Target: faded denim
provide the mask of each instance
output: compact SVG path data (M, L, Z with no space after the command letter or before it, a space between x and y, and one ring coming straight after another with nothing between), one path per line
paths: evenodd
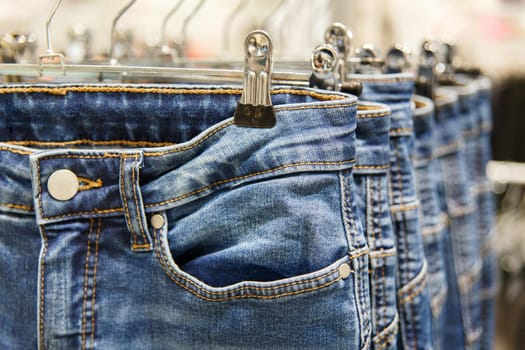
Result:
M370 284L372 324L372 349L396 349L399 324L396 302L396 280L397 262L395 242L388 198L388 174L390 167L390 149L389 138L391 109L386 105L360 102L358 106L356 138L356 163L354 167L354 178L356 185L357 216L364 225L364 229L370 250L369 258L370 266Z
M243 348L286 349L325 348L369 349L371 341L368 247L361 223L357 220L353 171L355 159L356 99L352 96L309 89L277 89L272 92L278 122L273 129L238 128L231 119L241 92L239 88L194 86L62 85L9 85L0 88L0 349L168 349ZM67 201L55 201L46 183L57 169L68 169L78 176L79 192Z
M440 181L435 174L440 174L438 161L435 152L436 139L435 141L436 127L434 120L434 105L431 99L416 95L413 99L415 105L414 118L415 144L413 160L416 173L416 182L420 203L420 218L424 247L428 265L428 281L432 311L433 343L435 350L444 349L442 336L443 330L443 308L447 295L447 282L445 268L444 243L443 241L446 228L446 221L441 211L439 195L439 185Z
M388 180L388 188L389 202L393 224L397 253L397 301L400 324L400 331L398 339L398 349L432 349L432 338L431 311L427 280L427 266L424 249L419 218L419 203L416 188L416 180L414 168L411 160L414 144L414 134L411 105L411 101L414 91L414 77L410 74L401 74L367 75L350 75L363 83L363 90L360 99L387 104L392 110L390 130L390 170Z
M441 88L437 90L436 107L436 153L439 159L441 184L440 189L440 197L442 210L448 214L448 229L445 235L445 244L444 248L447 276L448 292L444 312L444 326L443 338L447 347L458 349L477 349L481 333L479 298L481 263L479 254L480 250L478 232L474 221L476 209L471 192L471 186L463 133L471 121L461 117L458 93L462 93L466 97L470 92L469 88L462 90L447 88Z

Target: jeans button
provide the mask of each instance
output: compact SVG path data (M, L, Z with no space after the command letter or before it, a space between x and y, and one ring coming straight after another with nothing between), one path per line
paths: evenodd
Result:
M75 173L67 169L62 169L56 171L52 173L47 182L47 185L49 193L54 199L61 201L66 201L74 197L77 193L79 189L79 182L78 178Z

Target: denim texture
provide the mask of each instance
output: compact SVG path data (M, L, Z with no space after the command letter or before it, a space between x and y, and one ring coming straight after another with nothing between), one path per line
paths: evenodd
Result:
M388 173L390 166L389 156L390 152L389 140L390 120L391 109L385 105L360 102L358 106L356 137L356 163L354 167L354 178L356 185L357 216L363 224L369 247L371 309L372 319L372 349L396 349L399 324L396 302L396 278L397 262L395 241L389 207L388 196Z
M432 312L433 341L434 349L443 349L443 340L441 336L443 327L443 306L447 296L447 285L444 255L444 236L446 228L446 221L441 210L439 195L439 179L435 176L439 173L439 166L435 151L435 132L436 126L434 120L434 105L431 99L416 95L413 99L415 105L414 118L415 143L413 160L416 173L416 182L420 203L420 218L424 247L428 265L428 281Z
M427 281L427 264L425 258L419 218L419 204L416 188L416 179L411 157L414 145L414 134L411 105L411 98L414 92L414 77L410 74L364 75L351 75L351 78L357 79L363 83L363 91L360 98L366 101L378 102L387 104L392 109L390 131L390 169L388 179L388 194L398 259L396 276L397 300L400 328L398 343L399 349L432 349L432 342L431 309Z
M461 115L461 109L458 93L462 93L464 98L470 96L470 89L461 90L450 88L441 88L437 90L436 107L436 153L439 159L441 180L440 189L440 197L442 210L448 214L448 229L445 234L444 245L448 290L444 313L444 326L443 338L446 342L446 346L456 349L476 349L481 335L479 297L481 263L479 257L479 240L477 228L474 220L476 210L471 191L471 178L468 165L463 134L471 122L465 115Z
M487 77L481 76L475 80L477 87L477 98L475 102L477 119L476 121L479 128L478 140L476 145L475 172L476 185L475 186L474 197L478 207L479 218L478 225L483 263L481 279L481 320L483 332L481 342L481 349L486 350L492 349L494 344L495 314L496 280L496 256L493 247L494 232L495 206L494 198L489 181L486 175L486 164L492 159L491 148L492 115L491 108L491 82Z
M355 159L356 99L348 95L305 89L279 89L272 91L278 124L272 129L238 128L231 119L241 92L239 88L194 86L58 85L16 85L0 87L0 320L0 348L9 349L91 349L316 348L369 349L371 326L367 238L357 217L353 171ZM68 169L78 176L79 192L68 201L55 201L46 183L57 169ZM160 226L149 223L154 214L164 218Z

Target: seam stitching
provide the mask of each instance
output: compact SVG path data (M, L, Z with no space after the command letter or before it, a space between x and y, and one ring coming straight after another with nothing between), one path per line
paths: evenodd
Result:
M45 230L44 226L40 226L41 231L43 240L43 244L42 255L40 263L40 307L39 314L40 312L39 327L39 338L42 349L45 349L45 332L44 334L45 328L44 324L45 322L45 259L47 254L48 246L48 241L47 234Z
M130 217L129 208L127 200L127 195L125 189L125 163L127 159L123 154L121 158L120 169L120 188L121 194L124 213L129 227L130 232L132 235L132 246L137 244L136 239L136 235L134 227ZM75 214L70 214L67 216L72 216Z
M82 350L86 350L86 340L87 334L86 336L87 318L87 294L89 274L89 262L91 251L91 237L94 224L94 219L90 218L89 230L87 236L87 251L85 260L84 271L83 295L82 310L82 321L81 342L81 346Z
M135 153L134 158L134 162L132 162L132 186L135 204L135 208L138 221L138 223L144 244L148 244L149 247L149 245L144 230L144 224L142 220L142 216L140 211L139 208L139 203L137 195L137 188L138 184L136 182L135 184L136 178L137 176L138 178L138 174L136 175L135 167L137 166L138 168L138 159L139 155Z
M91 320L92 326L90 339L91 343L90 349L94 349L94 342L96 323L95 314L96 292L96 279L98 263L99 244L99 240L101 232L101 225L102 219L99 217L97 231L95 239L95 258L93 270L93 286L92 295L91 316L92 318Z

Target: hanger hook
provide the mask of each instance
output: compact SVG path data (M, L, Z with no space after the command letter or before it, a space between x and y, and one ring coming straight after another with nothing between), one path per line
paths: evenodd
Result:
M206 0L200 0L200 1L197 5L188 16L184 19L182 27L182 44L185 51L186 49L187 33L187 29L191 21L202 7Z
M244 0L240 0L238 4L234 9L228 16L224 25L223 38L223 50L224 52L228 52L230 47L229 43L229 38L232 25L232 23L237 16L244 8L247 4L248 2Z
M60 6L63 0L57 0L54 5L48 16L46 23L46 33L47 49L46 53L49 54L53 54L54 52L52 48L51 35L50 28L56 12L57 10Z
M116 64L117 62L116 58L114 56L114 47L116 39L116 26L121 17L123 16L136 1L137 0L131 0L128 4L123 7L117 14L113 20L111 30L111 36L110 49L109 56L111 65L112 64Z
M170 18L179 10L181 6L184 2L184 0L179 0L175 6L168 13L164 18L161 27L161 45L166 45L167 43L167 24Z
M279 4L275 7L269 15L262 21L261 26L263 28L267 30L272 19L280 10L282 8L286 1L284 0L280 0Z

